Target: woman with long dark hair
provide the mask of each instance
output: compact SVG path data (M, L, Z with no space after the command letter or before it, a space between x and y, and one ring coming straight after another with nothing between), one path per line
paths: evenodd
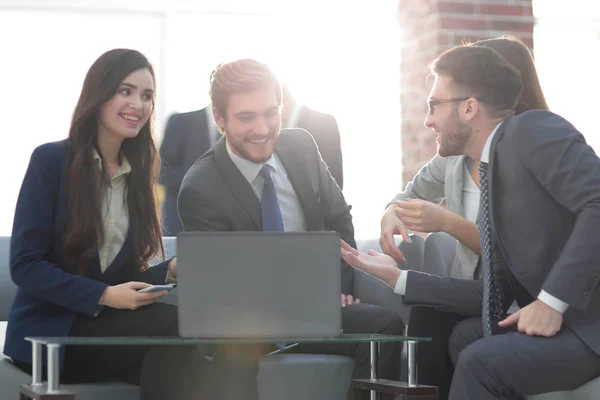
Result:
M164 284L177 278L175 257L150 268L149 260L159 252L164 259L155 190L160 159L152 136L152 118L154 111L155 76L151 64L139 51L116 48L105 53L96 60L87 73L73 116L68 139L39 146L33 152L18 198L11 240L10 261L11 277L18 287L9 318L4 351L20 369L31 372L31 344L23 339L27 336L178 336L176 305L156 302L167 292L142 293L138 291L153 284ZM181 399L198 398L200 387L199 378L205 373L207 360L192 347L128 346L123 347L63 346L60 361L63 381L84 382L115 378L140 385L142 399Z

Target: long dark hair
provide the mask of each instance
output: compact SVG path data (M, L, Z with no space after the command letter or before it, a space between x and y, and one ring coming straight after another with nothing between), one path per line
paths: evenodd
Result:
M516 68L520 71L521 78L523 89L515 109L515 114L519 114L526 111L534 109L542 109L546 110L549 108L542 90L536 70L532 55L527 47L518 37L506 35L505 36L478 41L472 44L491 48L495 50Z
M70 147L70 158L67 171L68 175L68 221L64 241L65 252L73 264L75 272L86 275L88 271L86 259L94 255L103 241L103 224L101 214L102 192L109 178L105 168L101 171L93 159L93 151L98 149L98 122L101 106L115 95L124 79L132 73L141 69L148 69L155 82L153 68L145 56L136 50L124 49L114 49L103 54L92 65L86 75L81 93L73 114L69 135ZM131 167L131 171L126 177L126 198L134 247L134 268L147 269L148 260L160 250L164 259L160 221L155 192L160 165L160 158L152 134L153 108L151 115L136 137L125 139L121 147L121 154L126 157Z

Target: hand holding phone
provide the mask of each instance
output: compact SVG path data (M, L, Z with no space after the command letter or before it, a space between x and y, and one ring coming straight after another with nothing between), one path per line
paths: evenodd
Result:
M176 287L176 284L167 284L163 285L152 285L142 289L138 290L139 293L149 293L153 292L167 290L165 291L170 291Z
M124 309L135 310L141 307L152 304L165 295L164 291L172 290L176 286L175 284L163 285L152 285L148 286L148 283L142 282L131 281L124 283L107 287L104 292L98 303L99 305L106 306L117 309Z

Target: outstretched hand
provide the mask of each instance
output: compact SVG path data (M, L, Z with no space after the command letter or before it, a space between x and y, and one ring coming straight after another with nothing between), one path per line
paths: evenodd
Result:
M408 233L408 231L400 218L396 213L397 205L396 203L392 203L386 210L381 221L381 233L379 243L383 252L393 258L399 263L407 262L406 261L405 257L396 244L394 237L394 235L401 235L403 240L408 243L412 243Z
M340 239L340 252L341 258L354 268L360 270L381 280L389 286L395 288L397 282L402 272L398 267L396 261L391 257L385 254L380 253L372 249L368 253L364 253L354 248L344 241Z

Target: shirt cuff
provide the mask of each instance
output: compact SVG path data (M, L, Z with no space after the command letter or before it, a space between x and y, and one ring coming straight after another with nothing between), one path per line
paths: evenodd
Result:
M394 291L396 293L403 296L405 294L406 290L407 275L408 271L407 270L403 270L400 275L396 284Z
M538 299L547 305L559 312L563 313L569 308L569 304L568 304L548 293L542 290L538 296Z

